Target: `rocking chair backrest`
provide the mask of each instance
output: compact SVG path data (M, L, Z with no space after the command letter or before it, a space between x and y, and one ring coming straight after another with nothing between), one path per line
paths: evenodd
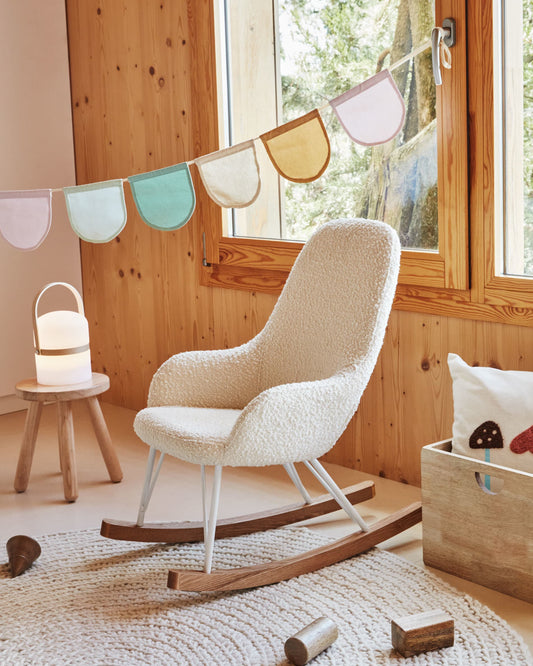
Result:
M388 224L360 219L333 221L320 228L305 245L296 261L278 301L264 329L254 340L261 354L261 375L259 382L261 390L281 384L324 379L348 367L361 364L373 369L381 348L397 282L400 258L400 244L396 233Z

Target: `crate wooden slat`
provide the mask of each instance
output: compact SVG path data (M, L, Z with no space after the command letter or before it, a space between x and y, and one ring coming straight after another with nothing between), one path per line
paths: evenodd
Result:
M452 453L450 440L425 446L422 450L423 554L425 564L521 599L533 603L533 475L528 473L477 460ZM485 476L502 480L503 486L498 493L490 493L483 487Z

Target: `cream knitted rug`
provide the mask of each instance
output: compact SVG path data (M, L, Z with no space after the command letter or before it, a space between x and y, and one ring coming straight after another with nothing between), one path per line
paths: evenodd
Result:
M491 610L440 581L436 576L392 554L377 549L321 571L275 585L239 593L183 593L166 589L167 570L171 567L201 567L203 553L201 544L166 546L111 541L100 537L96 530L41 536L42 556L19 578L10 579L7 565L0 566L0 664L10 665L124 665L147 664L270 666L285 664L283 641L317 617L325 615L337 622L340 638L312 664L342 666L397 664L525 665L533 663L521 639ZM321 545L329 539L304 528L294 527L217 542L214 565L218 568L270 560ZM390 618L437 608L443 609L455 619L455 646L405 660L393 651L390 642Z

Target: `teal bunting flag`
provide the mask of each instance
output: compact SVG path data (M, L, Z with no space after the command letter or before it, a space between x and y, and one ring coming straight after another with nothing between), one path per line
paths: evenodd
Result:
M175 230L185 225L193 214L196 202L195 192L187 163L177 165L129 177L128 180L131 186L135 204L142 219L150 226L159 230Z
M103 243L108 242L117 236L125 226L127 217L122 180L113 180L63 188L69 218L71 226L77 235L84 240L93 243Z

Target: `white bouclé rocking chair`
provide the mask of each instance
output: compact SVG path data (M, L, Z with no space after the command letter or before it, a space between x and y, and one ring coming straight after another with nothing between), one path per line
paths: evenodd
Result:
M205 539L205 571L169 571L168 587L191 590L218 590L239 589L272 583L314 570L352 556L417 523L421 518L420 504L415 504L369 527L352 505L374 496L371 481L341 490L317 460L334 446L357 409L380 352L395 291L399 269L400 247L396 232L385 223L357 219L333 221L320 227L303 247L277 303L263 330L247 343L234 349L184 352L168 359L153 376L147 406L135 416L134 431L150 448L145 482L136 524L105 520L100 533L110 538L140 541L183 542ZM337 510L340 505L360 528L354 534L302 555L275 562L238 569L211 571L215 531L218 538L268 529ZM282 464L302 495L304 503L264 513L217 521L222 468L226 466L262 466ZM165 453L202 467L203 523L144 524L144 515ZM296 472L295 462L303 462L330 494L312 500ZM206 494L206 466L214 466L214 477L209 509ZM161 455L154 473L156 451Z

